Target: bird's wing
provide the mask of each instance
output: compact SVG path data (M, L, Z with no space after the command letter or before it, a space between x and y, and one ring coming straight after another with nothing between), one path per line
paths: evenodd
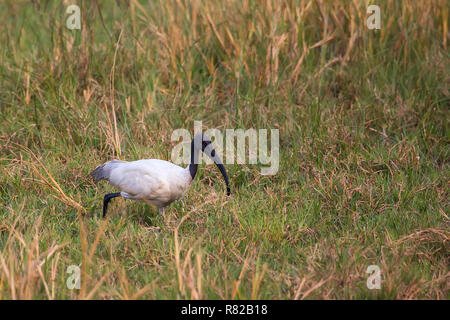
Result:
M96 167L89 175L96 181L102 180L104 179L109 180L110 175L112 170L127 163L126 161L116 160L112 160Z
M112 170L108 181L113 185L117 187L122 191L130 195L135 199L140 200L150 200L164 198L164 195L168 194L168 184L165 178L164 172L156 163L149 160L142 160L138 161L128 162Z

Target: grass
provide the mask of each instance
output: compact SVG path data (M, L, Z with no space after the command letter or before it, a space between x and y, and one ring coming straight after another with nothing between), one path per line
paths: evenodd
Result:
M65 9L72 1L5 1L0 6L0 299L449 299L449 98L448 7L446 1L377 1L381 9L381 30L368 30L365 1L200 1L74 1L81 6L82 30L67 30ZM87 175L95 166L113 158L128 160L155 158L170 160L172 131L181 127L192 131L194 120L202 120L205 128L280 129L280 170L275 176L261 176L259 165L227 165L234 193L228 198L216 167L201 166L198 177L185 199L170 206L165 221L153 207L116 198L111 204L109 219L101 220L102 195L115 189L106 184L95 185ZM367 266L379 265L382 279L381 290L367 290ZM81 289L69 290L66 285L69 265L81 265ZM156 227L164 228L161 235L153 231Z

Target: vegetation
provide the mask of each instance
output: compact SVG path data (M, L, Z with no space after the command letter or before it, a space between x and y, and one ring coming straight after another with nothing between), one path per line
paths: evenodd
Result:
M366 25L368 1L283 0L249 1L170 0L166 1L26 1L4 0L0 6L0 299L348 299L449 299L449 101L448 2L376 0L381 9L381 30L369 30ZM115 189L105 183L96 185L87 175L95 166L113 158L128 160L155 158L170 160L173 129L184 128L192 131L194 120L202 120L205 128L280 129L280 169L275 176L261 176L259 165L226 165L232 184L232 197L227 197L217 167L202 165L199 176L184 199L171 205L163 219L154 207L121 199L111 201L108 219L101 219L102 195ZM81 30L68 30L66 8L74 3L81 7ZM370 265L379 265L382 279L380 290L368 290L366 269ZM81 288L71 290L66 287L69 265L81 266Z

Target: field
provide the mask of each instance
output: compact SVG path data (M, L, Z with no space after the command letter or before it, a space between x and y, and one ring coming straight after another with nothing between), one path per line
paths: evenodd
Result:
M450 77L448 1L380 1L381 29L367 28L367 1L284 0L250 1L171 0L167 1L4 1L0 1L0 252L0 299L450 299L449 162ZM226 164L233 192L228 198L219 173L214 165L200 165L198 177L182 201L173 203L162 218L155 207L118 198L111 202L107 219L101 219L103 194L116 190L105 182L95 184L87 174L99 164L112 159L135 160L145 158L170 159L174 144L170 134L181 127L192 132L194 120L202 120L204 128L279 129L280 145L279 172L273 176L260 175L261 164ZM81 8L81 30L66 28L66 7L75 3ZM369 265L380 267L381 288L371 290L367 287ZM67 287L73 265L81 267L80 289Z

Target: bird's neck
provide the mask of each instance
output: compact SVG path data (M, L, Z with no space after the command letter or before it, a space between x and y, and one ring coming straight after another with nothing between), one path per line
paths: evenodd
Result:
M195 177L197 172L198 166L198 164L195 164L191 163L188 168L189 170L190 175L192 179L192 181Z
M200 150L196 148L195 147L194 140L192 140L191 145L191 159L190 163L188 167L192 180L195 178L198 168L198 158Z

